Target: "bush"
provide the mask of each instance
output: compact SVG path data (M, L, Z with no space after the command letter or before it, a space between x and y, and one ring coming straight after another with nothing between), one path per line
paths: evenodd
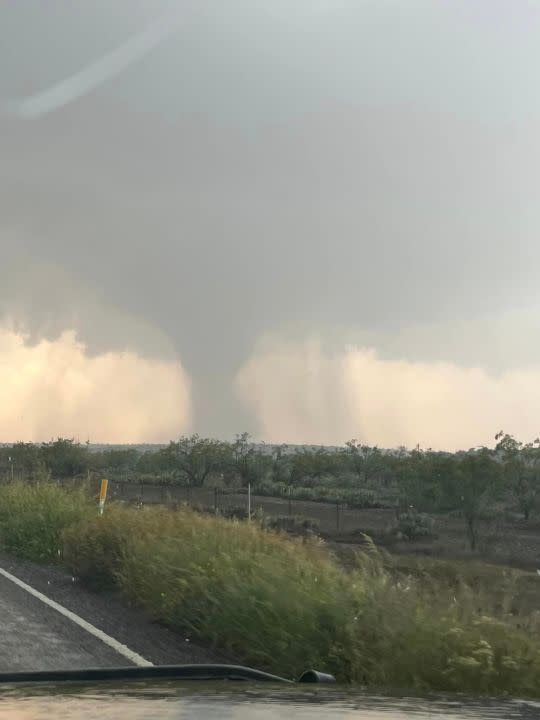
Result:
M375 500L375 495L372 491L364 490L353 490L345 493L345 500L350 507L361 509L376 508L381 507L381 504Z
M434 520L424 513L419 513L413 509L408 510L410 511L400 513L397 526L395 529L396 534L410 541L412 541L432 535L434 524Z
M290 496L293 500L310 501L332 503L338 502L347 504L351 507L363 509L381 507L381 504L375 499L375 495L371 490L353 489L322 485L318 485L314 487L299 486L290 488ZM275 485L267 484L262 486L257 486L256 493L275 497L282 495L289 496L289 489Z
M92 506L89 496L81 490L68 491L51 482L31 484L16 482L11 484L0 486L0 543L7 549L27 559L46 561L57 560L61 544L61 536L64 529L74 524L79 524L85 521L91 513L97 511Z
M244 520L248 520L248 512L246 506L227 506L219 508L218 513L224 518L231 519ZM215 515L215 510L212 508L208 510Z
M540 695L540 651L537 641L499 620L480 616L459 588L418 581L408 575L393 576L383 568L376 552L358 557L355 570L345 574L318 540L291 537L264 529L258 522L247 523L195 513L183 507L178 513L161 508L126 509L111 505L104 516L65 531L64 558L73 572L91 580L95 576L120 589L128 599L143 607L157 620L230 655L234 660L293 677L310 665L334 673L340 680L379 686L424 690L457 690L465 692L512 692L522 695Z
M253 494L262 496L277 497L286 496L289 491L289 486L281 482L273 482L269 480L262 480L257 482L252 489Z
M315 520L299 516L265 516L264 521L264 525L269 528L275 530L282 530L289 533L297 535L303 535L318 534L320 530L319 524Z

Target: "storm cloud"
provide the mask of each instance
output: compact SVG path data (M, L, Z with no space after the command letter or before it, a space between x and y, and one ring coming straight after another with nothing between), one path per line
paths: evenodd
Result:
M0 90L5 101L37 94L118 48L165 12L184 12L183 22L146 56L101 87L56 112L25 120L6 114L0 117L0 298L3 314L27 348L75 336L88 363L109 353L129 353L145 362L179 364L191 382L191 428L226 437L245 428L263 436L328 442L359 436L388 444L427 442L455 446L452 423L461 424L459 443L481 443L489 429L460 421L470 406L454 402L445 422L442 368L451 373L452 394L469 397L475 382L484 408L505 408L512 392L524 409L528 399L510 379L523 371L534 389L540 361L537 316L540 138L537 130L540 96L531 70L540 59L537 39L540 11L528 2L434 2L244 3L118 2L75 6L58 0L42 6L22 2L1 8ZM403 434L402 397L410 392L413 374L418 393L430 389L429 413L439 419L440 433L426 437L422 409L411 403L411 433ZM375 406L354 390L360 356L365 377L391 377L390 387ZM317 336L318 357L326 370L310 376L303 342ZM520 432L537 435L534 417L523 411ZM279 337L267 358L261 361L261 344ZM173 423L148 437L176 435ZM280 408L265 410L269 388ZM508 409L508 428L519 419ZM179 384L178 407L187 407ZM180 411L177 433L187 426ZM80 433L76 413L70 419Z
M76 436L82 443L88 439L96 442L158 442L177 433L189 430L190 416L190 393L189 382L180 364L142 358L131 352L105 352L89 357L72 331L66 331L54 340L44 340L31 345L11 328L0 328L0 370L3 381L0 387L0 434L5 441L41 441L47 438Z
M381 358L375 349L349 347L340 352L326 352L317 338L294 343L267 337L259 346L238 374L236 382L239 395L257 421L257 432L269 442L280 443L342 445L348 438L361 438L363 442L381 447L416 446L441 450L460 450L475 445L492 445L496 428L509 427L519 436L528 438L537 421L536 410L540 401L540 366L526 367L496 373L477 366L467 367L447 362L424 362Z

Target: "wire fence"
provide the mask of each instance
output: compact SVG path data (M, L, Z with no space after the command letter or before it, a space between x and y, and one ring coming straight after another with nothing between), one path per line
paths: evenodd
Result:
M349 533L363 530L368 520L371 527L376 520L378 525L387 526L392 523L396 513L391 509L363 509L353 508L342 502L324 502L300 500L286 496L277 497L256 495L251 494L251 513L259 511L273 517L295 517L312 520L324 532L336 532ZM196 488L165 484L154 484L116 480L109 482L109 498L131 503L176 505L185 503L196 508L226 514L248 515L248 496L245 492L233 493L217 488ZM94 490L98 493L98 484Z

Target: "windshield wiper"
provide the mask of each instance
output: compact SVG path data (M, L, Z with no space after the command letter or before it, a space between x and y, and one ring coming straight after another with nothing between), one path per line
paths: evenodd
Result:
M159 679L178 680L221 680L288 683L335 683L335 678L331 675L313 670L309 670L303 673L297 681L288 679L251 668L233 665L213 664L197 664L195 665L170 665L139 667L135 666L112 668L98 668L66 670L0 672L0 683L80 682Z

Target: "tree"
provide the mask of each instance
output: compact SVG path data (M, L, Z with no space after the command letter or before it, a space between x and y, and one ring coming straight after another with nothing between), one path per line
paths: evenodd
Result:
M236 435L235 440L230 447L231 457L231 469L238 475L243 486L250 484L255 484L267 472L268 461L256 447L252 442L249 433L246 432Z
M345 443L346 448L345 453L349 461L350 466L362 484L369 484L372 480L385 474L385 460L382 452L377 446L371 447L361 443L354 438Z
M148 475L156 477L172 473L172 460L170 456L166 454L164 450L157 451L153 450L147 450L139 454L135 467L135 471L139 476Z
M537 439L524 445L521 452L525 467L525 471L519 479L514 492L520 509L524 516L525 521L528 521L531 512L537 508L538 503L540 496L540 439Z
M193 487L202 487L211 474L224 468L227 464L227 448L225 443L217 440L206 438L202 438L197 434L189 436L182 436L177 442L171 441L168 447L159 452L168 467L187 485Z
M476 550L478 538L478 522L483 511L498 489L501 470L500 464L495 461L491 451L484 447L479 450L471 451L459 460L456 476L457 487L460 495L462 513L465 521L467 534L471 550Z
M32 476L42 469L43 463L41 459L39 446L32 443L16 442L9 450L8 455L11 459L15 473L27 477Z
M140 454L135 448L118 448L104 450L100 455L100 464L104 469L118 473L126 474L134 471Z
M429 454L417 447L416 449L407 454L408 455L399 459L397 470L397 477L399 492L399 507L401 511L410 506L424 510L427 503L427 490L431 476L431 466Z
M57 440L42 445L40 449L40 454L45 464L55 478L72 478L85 472L89 466L89 452L87 447L80 444L73 439L58 438Z
M447 511L460 509L462 504L462 496L460 478L459 458L454 455L446 453L433 453L431 457L431 484L426 493L429 502L433 502L433 509L437 511Z
M540 494L540 439L524 444L508 434L501 431L495 437L497 444L495 450L502 458L504 465L504 473L518 506L527 522L531 512L537 505Z
M273 446L271 453L271 462L270 475L273 483L278 484L283 483L289 486L292 476L292 467L290 458L287 454L288 446L284 444Z

